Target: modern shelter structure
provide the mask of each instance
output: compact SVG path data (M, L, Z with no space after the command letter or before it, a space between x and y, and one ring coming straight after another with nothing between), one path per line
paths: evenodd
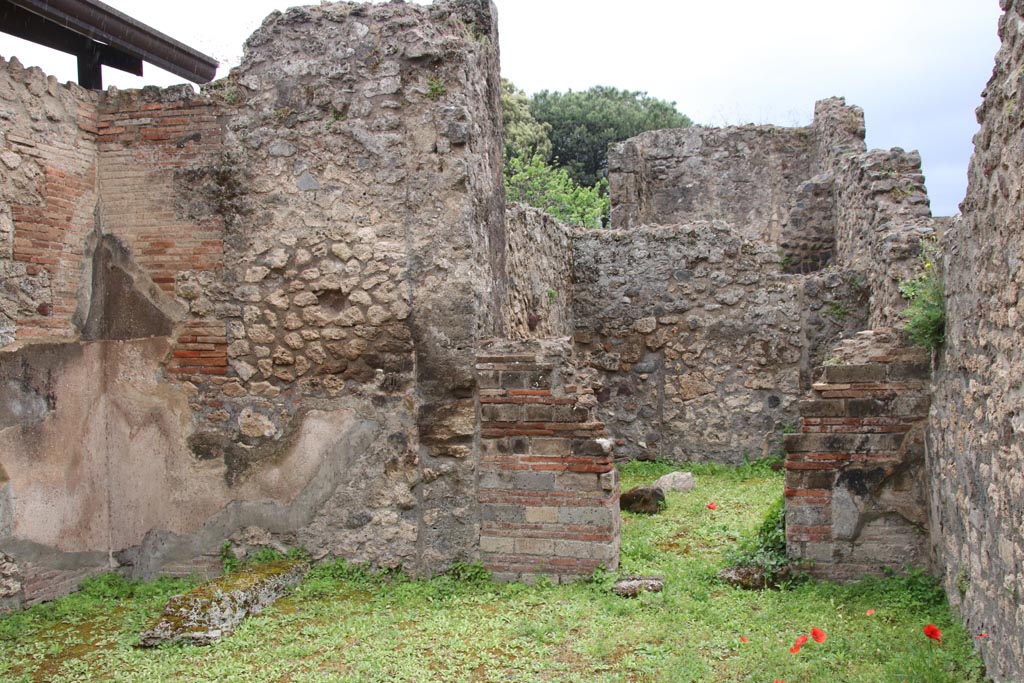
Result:
M89 89L103 89L101 66L108 66L139 76L143 75L143 62L150 63L196 84L207 83L213 79L218 65L216 60L97 0L0 0L0 31L78 57L78 84Z

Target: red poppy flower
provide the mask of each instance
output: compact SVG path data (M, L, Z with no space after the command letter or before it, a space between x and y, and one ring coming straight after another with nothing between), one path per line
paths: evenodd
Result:
M801 646L808 642L809 637L805 634L802 634L796 639L795 644L797 646Z
M777 680L778 679L773 679L773 683L785 683L785 681Z
M986 632L982 632L975 636L977 638L986 638L988 637L988 633Z
M745 643L749 642L748 638L744 636L741 636L740 638L741 642Z
M798 653L801 649L801 645L794 645L794 646L789 649L791 650L789 650L791 654L794 654Z
M874 609L868 609L865 614L867 615L865 616L870 616L874 615L875 611Z
M940 629L933 624L927 624L923 629L924 634L928 637L941 643L941 633Z
M707 504L707 508L711 510L715 510L718 508L717 507L716 503L712 501Z
M827 640L827 636L825 632L815 627L810 630L811 637L818 643L823 643Z

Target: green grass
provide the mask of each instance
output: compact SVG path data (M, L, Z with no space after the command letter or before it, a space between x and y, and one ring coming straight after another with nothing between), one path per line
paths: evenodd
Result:
M188 587L186 582L166 580L141 586L108 577L69 597L0 620L0 681L146 681L309 683L315 681L568 682L770 682L776 679L792 683L979 683L985 679L969 635L957 623L937 586L921 574L842 586L810 581L783 591L743 591L721 584L716 574L735 545L756 531L782 487L781 475L755 463L736 468L693 464L698 487L687 495L668 493L668 511L656 517L624 515L621 574L656 573L665 577L666 591L630 600L608 594L614 575L597 574L592 582L560 586L493 585L474 565L461 565L453 575L415 582L399 574L375 574L343 563L318 565L296 591L259 616L246 621L233 636L205 649L182 644L144 651L133 646L143 625L158 614L165 596ZM623 469L623 489L650 481L673 468L658 463L636 463ZM825 644L810 642L796 656L788 653L794 639L816 625L829 635ZM943 631L943 643L930 642L921 631L930 622Z

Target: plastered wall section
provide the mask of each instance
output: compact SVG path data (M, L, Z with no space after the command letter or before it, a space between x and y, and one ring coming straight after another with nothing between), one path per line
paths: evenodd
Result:
M947 595L963 617L970 633L989 632L989 638L975 639L994 681L1004 683L1024 678L1024 444L1024 265L1024 233L1021 220L1022 192L1023 97L1020 74L1024 63L1024 3L1005 0L998 30L1003 43L977 115L980 125L970 166L967 196L961 206L962 218L945 237L946 343L940 354L929 426L932 506L931 533Z

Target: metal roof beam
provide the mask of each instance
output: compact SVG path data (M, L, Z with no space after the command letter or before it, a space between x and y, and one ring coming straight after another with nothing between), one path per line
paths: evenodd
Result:
M36 35L49 31L58 37L27 39L80 56L80 71L83 56L99 54L100 63L141 75L141 63L136 73L134 64L140 60L150 63L193 82L206 83L213 79L218 65L217 61L96 0L0 0L0 13L16 17L15 24L25 24L23 13L29 13L41 18L46 25L41 29L32 27ZM50 44L59 40L70 47L76 47L66 33L83 37L93 45L88 52L84 49L72 50ZM2 28L5 32L18 33Z
M76 56L79 60L80 75L79 82L86 87L91 87L82 81L82 73L83 61L97 66L104 65L141 76L143 72L142 60L63 28L46 20L40 16L24 10L5 0L0 0L0 31L38 44Z

